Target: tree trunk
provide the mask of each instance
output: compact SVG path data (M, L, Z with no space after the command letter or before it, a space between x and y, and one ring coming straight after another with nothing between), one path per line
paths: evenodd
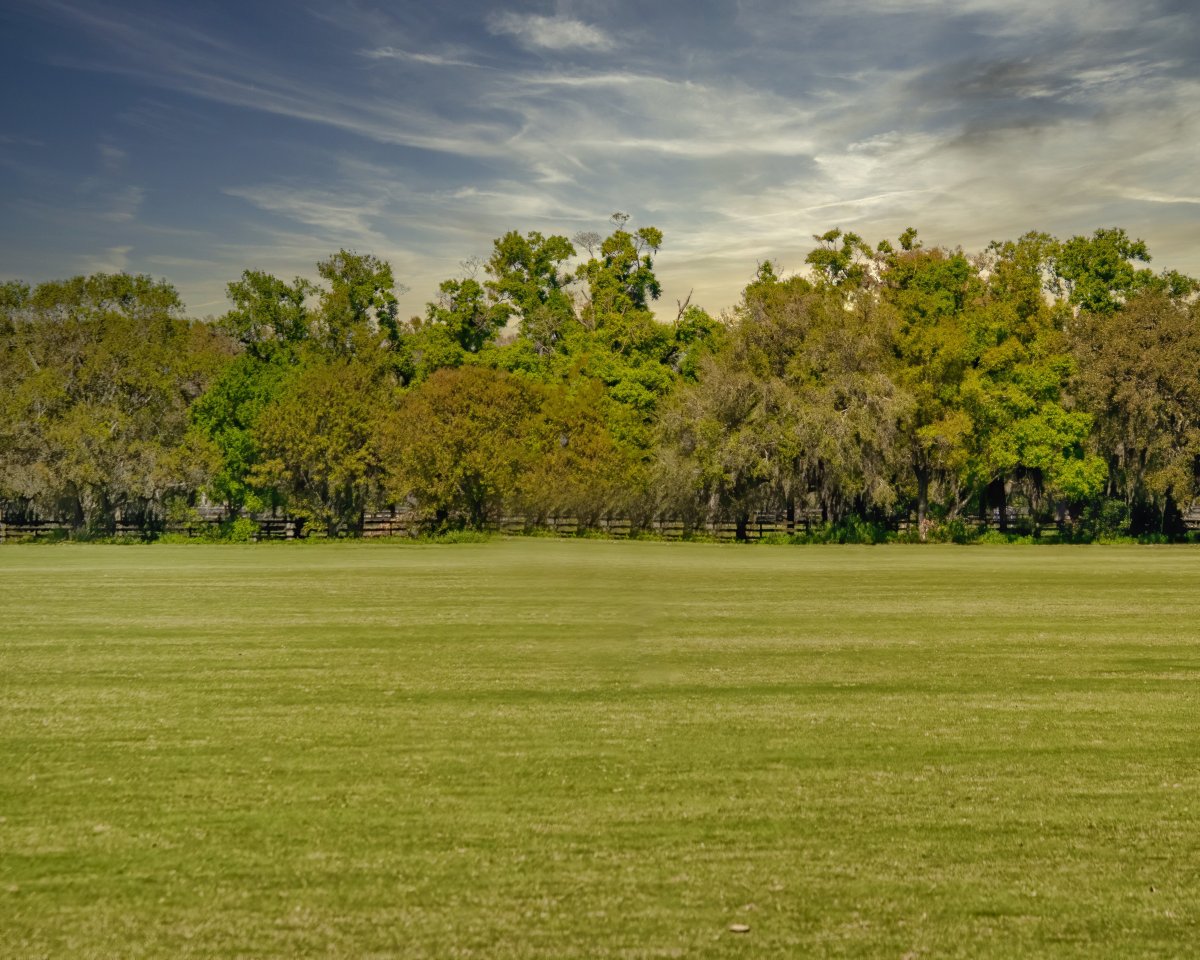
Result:
M1001 533L1008 533L1007 496L1005 479L1003 474L993 482L994 492L993 502L997 503L998 509L998 515L999 529Z
M927 538L927 527L929 470L920 466L916 471L918 487L917 517L919 537L921 542L925 542Z
M738 541L745 541L749 538L747 533L749 520L749 514L744 511L740 511L737 516L736 523L736 531L735 536Z

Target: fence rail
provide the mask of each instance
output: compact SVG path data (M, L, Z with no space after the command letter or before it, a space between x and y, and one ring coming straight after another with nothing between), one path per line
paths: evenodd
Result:
M628 517L599 518L588 522L572 516L536 518L513 515L495 519L484 526L489 530L511 536L544 531L568 538L590 530L619 540L641 533L673 541L693 535L709 536L722 541L737 539L738 523L728 520L714 520L690 526L679 518L659 518L636 522ZM363 514L360 534L365 538L396 537L417 537L431 532L430 521L398 510ZM71 532L70 526L62 520L0 514L0 541L58 538L67 538ZM819 511L799 512L793 520L762 514L752 517L745 526L746 539L752 540L806 533L821 523ZM257 526L256 540L291 540L303 535L318 537L324 535L318 530L304 531L296 518L282 513L250 515ZM209 508L203 511L190 524L168 523L162 527L165 532L198 537L229 518L224 511ZM141 524L118 522L112 534L119 537L140 537L146 534ZM1183 515L1188 531L1200 531L1200 509L1199 505ZM1000 528L998 517L992 517L987 520L965 520L979 530ZM901 518L891 523L891 529L902 532L916 527L915 518ZM1061 524L1033 524L1033 533L1062 530ZM1009 517L1010 526L1015 520L1029 521L1028 517Z

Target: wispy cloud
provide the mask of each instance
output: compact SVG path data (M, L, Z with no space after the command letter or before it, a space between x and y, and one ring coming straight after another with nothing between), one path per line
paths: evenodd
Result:
M506 12L494 15L489 20L489 27L494 34L511 35L521 44L529 48L551 50L564 50L581 49L595 51L610 51L617 45L612 37L599 27L579 20L561 16L549 17L541 15Z
M37 147L41 147L45 146L45 142L39 138L8 134L0 134L0 146Z
M114 246L108 248L101 253L83 258L79 263L78 270L86 274L103 272L104 273L118 273L126 270L130 262L130 253L134 249L130 246Z
M97 147L100 157L102 166L106 172L114 173L122 167L128 156L128 152L108 142L101 142Z
M1133 188L1119 191L1123 197L1133 200L1159 204L1179 204L1200 205L1200 196L1178 196L1147 190Z
M360 55L369 60L394 60L433 66L479 68L480 65L457 57L429 52L412 51L390 46L385 46L376 48L361 50Z
M375 229L372 222L380 213L380 198L340 190L334 191L306 188L290 188L284 185L268 185L264 186L226 188L227 194L247 201L260 209L318 229L331 243L348 245L379 244L384 240L383 235Z
M128 186L113 190L109 189L98 192L101 200L106 206L99 214L103 219L115 222L122 223L134 220L137 216L142 206L146 196L146 191L138 186Z
M124 255L132 269L170 268L191 302L218 303L222 285L248 265L292 275L343 244L387 256L412 289L401 308L416 312L465 256L486 255L493 238L511 229L571 234L581 228L603 230L614 208L664 228L667 240L656 262L669 303L695 288L695 301L716 310L731 303L764 257L799 267L818 232L842 224L876 240L915 225L927 242L977 246L1035 228L1067 235L1117 223L1148 240L1159 264L1200 271L1194 167L1200 148L1200 62L1194 50L1200 12L1186 0L959 0L737 0L733 2L566 0L504 11L478 0L451 5L380 4L373 0L331 0L289 22L292 45L245 20L231 0L170 11L129 0L19 0L28 17L53 18L58 39L39 53L77 83L134 85L115 135L101 124L78 136L78 148L34 165L17 133L58 145L70 137L64 130L21 125L0 138L0 162L15 185L0 197L22 227L76 254L85 244ZM164 188L173 174L187 189Z
M173 20L146 17L135 22L64 0L45 0L46 7L67 16L102 39L104 53L87 59L60 53L56 59L62 66L132 77L159 87L224 104L316 123L385 143L473 156L495 152L507 131L498 123L484 119L447 125L444 118L402 98L366 96L312 81L268 65L259 51L241 49Z

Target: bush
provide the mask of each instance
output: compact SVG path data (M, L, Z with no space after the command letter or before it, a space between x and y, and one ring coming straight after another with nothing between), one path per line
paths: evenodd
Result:
M1032 544L1037 543L1041 540L1029 533L1013 532L1004 532L989 529L977 535L973 542L980 544Z
M883 524L866 520L856 515L849 515L834 523L816 526L806 534L798 534L790 538L791 542L819 544L883 544L894 538L892 532Z
M257 523L248 517L238 517L221 524L219 530L220 542L233 543L243 543L252 542L258 540L259 527Z
M1066 539L1075 542L1109 541L1114 538L1123 538L1131 536L1132 528L1131 511L1125 501L1114 499L1105 499L1088 503L1079 511Z
M979 538L979 531L961 519L955 518L932 525L927 533L929 542L964 544L973 542Z
M498 535L487 531L471 529L460 529L447 531L424 538L420 538L420 542L443 544L483 543L496 539Z
M245 543L257 541L259 532L259 525L249 517L235 517L218 524L209 524L201 522L198 528L192 526L197 532L193 534L174 532L160 534L155 542L169 544L192 543L214 544L219 543Z

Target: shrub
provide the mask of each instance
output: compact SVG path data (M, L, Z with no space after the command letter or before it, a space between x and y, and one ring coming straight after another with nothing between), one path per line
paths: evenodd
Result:
M928 532L928 540L932 542L964 544L973 542L978 538L979 532L960 518L955 518L933 525Z

